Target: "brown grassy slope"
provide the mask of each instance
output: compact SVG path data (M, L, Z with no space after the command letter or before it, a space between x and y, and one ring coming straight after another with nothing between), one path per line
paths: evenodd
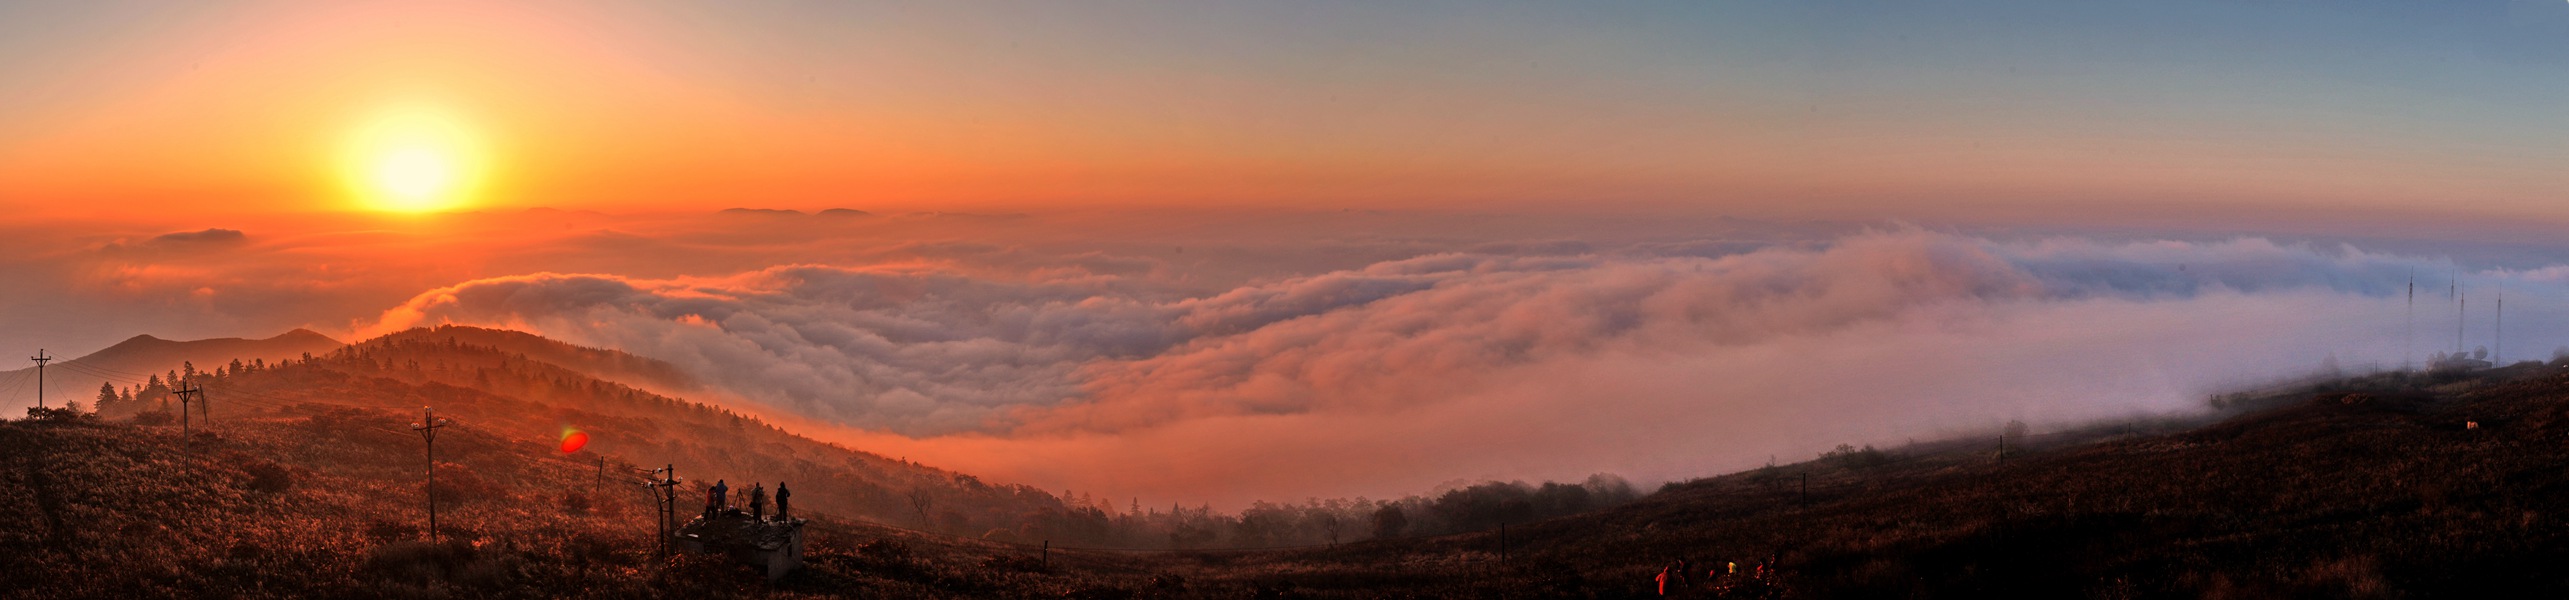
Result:
M1479 577L1428 566L1497 549L1492 533L1363 545L1335 551L1261 556L1258 569L1307 572L1305 590L1343 578L1350 596L1418 594L1493 597L1640 595L1661 566L1681 556L1700 564L1781 555L1786 587L1799 597L2393 597L2557 596L2569 591L2569 573L2554 568L2569 552L2569 368L2529 365L2433 387L2389 377L2261 399L2279 407L2182 433L2126 437L2020 456L1992 465L1992 452L1907 457L1871 469L1814 463L1693 482L1618 509L1511 528L1512 564ZM1797 473L1812 471L1811 498L1799 498Z
M593 486L582 464L522 458L548 450L538 441L505 439L470 429L450 430L439 437L439 528L443 544L424 544L420 442L409 433L372 426L396 413L309 405L310 416L244 416L183 437L176 426L17 420L0 427L0 515L1 597L86 598L301 597L511 598L774 597L847 598L1226 598L1253 594L1263 574L1231 579L1222 564L1105 552L1055 553L1047 563L1035 549L823 518L809 522L809 567L773 586L724 558L653 556L648 504L634 487Z
M2272 409L2177 433L2147 433L2021 454L1995 465L1986 451L1914 452L1885 463L1822 461L1690 482L1616 510L1509 527L1509 561L1498 561L1496 532L1358 543L1327 550L1166 554L1059 552L1043 567L1024 548L832 521L815 524L811 568L772 588L719 561L649 559L638 497L598 493L599 514L571 514L560 507L591 475L575 462L546 458L550 440L523 437L483 416L439 439L458 546L416 545L418 446L391 408L296 405L217 421L215 436L182 445L172 427L0 423L0 544L17 551L0 564L0 577L45 595L142 597L223 594L462 596L778 595L815 597L1466 598L1643 597L1658 567L1680 556L1702 564L1780 554L1782 592L1791 597L2404 597L2559 596L2569 579L2549 566L2569 557L2569 456L2569 368L2525 366L2443 383L2379 378L2254 399ZM383 394L502 415L513 397L422 380L375 356L371 375L352 367L308 370L292 387L317 396ZM1812 474L1808 500L1797 489L1802 471Z
M10 448L0 465L0 545L11 549L11 559L0 562L0 576L23 594L72 597L170 597L391 594L463 583L497 589L535 580L627 591L636 557L620 561L621 571L588 569L603 548L634 546L649 536L637 533L614 510L569 515L544 498L560 491L532 485L502 486L493 479L530 481L573 474L541 463L488 464L480 460L443 464L441 527L451 538L483 543L491 560L460 560L440 566L435 548L414 547L422 517L419 442L393 433L339 428L336 416L311 419L228 423L182 440L176 427L13 422L0 426L0 447ZM513 445L468 431L440 440L467 456Z
M924 487L935 493L938 517L954 531L981 531L994 527L1013 527L1025 514L1060 508L1059 499L1027 487L989 484L972 477L812 440L732 412L597 379L586 372L497 347L472 345L469 336L443 337L435 333L454 330L415 330L359 343L315 359L203 380L218 421L229 416L300 416L312 412L303 405L359 407L391 413L366 425L396 429L418 420L421 406L432 406L444 417L496 437L556 444L567 427L589 433L591 442L575 457L541 451L515 458L587 462L594 478L598 456L611 457L608 476L629 466L648 468L675 464L681 477L706 485L723 478L744 491L749 481L792 482L800 506L810 511L918 525L905 492ZM576 364L649 365L647 361L605 351L574 349L582 353L609 353L609 358L574 356Z

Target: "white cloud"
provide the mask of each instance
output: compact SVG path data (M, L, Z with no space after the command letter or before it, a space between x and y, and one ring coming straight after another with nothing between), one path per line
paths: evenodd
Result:
M1994 424L2012 417L2044 423L2196 407L2208 391L2312 368L2332 353L2351 366L2400 362L2406 276L2444 271L2440 261L2260 241L2107 243L2070 237L2013 242L1903 229L1707 257L1627 248L1579 254L1432 254L1182 298L1123 277L1003 277L946 270L784 266L719 278L631 279L608 276L539 275L478 280L424 294L386 315L381 328L446 322L510 326L670 360L755 401L863 431L851 438L1028 483L1222 499L1397 492L1458 476L1573 478L1596 470L1675 478L1805 454L1843 442L1888 442ZM2566 338L2557 305L2518 301L2518 357ZM2431 287L2419 332L2453 330L2441 287ZM2525 297L2562 291L2555 278L2491 273Z

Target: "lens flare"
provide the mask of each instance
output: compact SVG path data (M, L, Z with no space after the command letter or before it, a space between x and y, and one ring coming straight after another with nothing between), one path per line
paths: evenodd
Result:
M588 433L575 428L566 427L561 435L560 452L567 454L575 453L584 447L589 441L591 437Z

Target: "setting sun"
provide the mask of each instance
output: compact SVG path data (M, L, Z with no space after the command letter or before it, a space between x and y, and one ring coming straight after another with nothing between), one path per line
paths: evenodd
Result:
M416 213L453 209L468 203L470 188L477 170L477 156L471 135L459 121L444 113L420 108L389 113L362 127L352 139L346 159L347 174L361 206L373 210Z
M936 2L0 0L0 430L0 599L269 596L1132 598L2568 597L2569 477L2569 117L2569 1L2116 2L1639 0L1612 2Z

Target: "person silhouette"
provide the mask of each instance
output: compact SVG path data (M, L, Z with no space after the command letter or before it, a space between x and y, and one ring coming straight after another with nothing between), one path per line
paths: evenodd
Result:
M789 500L791 492L781 480L774 496L777 508L777 519L782 520L790 520L789 513Z
M706 510L706 517L711 518L717 516L721 510L727 506L727 493L729 489L725 481L718 479L717 483L708 490L708 504Z

